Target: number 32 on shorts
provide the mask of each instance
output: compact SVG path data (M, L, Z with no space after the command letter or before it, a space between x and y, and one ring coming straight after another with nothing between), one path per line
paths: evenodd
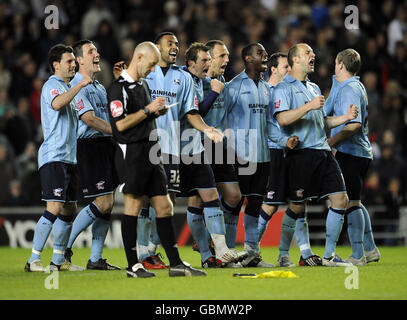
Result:
M171 171L170 169L170 183L174 184L178 184L180 183L180 179L179 170L172 169Z

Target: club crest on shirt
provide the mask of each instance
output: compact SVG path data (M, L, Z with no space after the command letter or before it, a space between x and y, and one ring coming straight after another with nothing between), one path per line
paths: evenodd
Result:
M274 105L275 109L279 109L281 105L281 99L278 99L278 100L274 102Z
M299 198L303 198L304 197L303 192L304 194L304 189L300 189L296 191L296 196Z
M104 187L105 181L101 181L97 183L96 184L96 188L99 190L104 190L105 186Z
M124 110L122 102L119 100L115 100L111 102L110 105L111 115L112 113L113 118L115 118L122 115Z
M57 189L53 189L53 192L54 196L59 197L63 196L62 195L62 193L63 189L61 188L55 188Z

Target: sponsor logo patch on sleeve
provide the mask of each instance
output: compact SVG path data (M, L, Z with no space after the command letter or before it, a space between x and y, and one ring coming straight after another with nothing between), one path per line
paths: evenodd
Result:
M58 89L51 89L50 92L51 97L53 98L59 95L60 93Z
M194 107L195 109L199 109L199 106L198 99L195 95L194 100Z
M76 102L76 107L78 112L82 111L84 108L85 108L83 99L81 98L80 100Z
M123 114L124 110L122 102L119 100L115 100L110 103L110 107L111 113L114 119L115 118L120 116Z

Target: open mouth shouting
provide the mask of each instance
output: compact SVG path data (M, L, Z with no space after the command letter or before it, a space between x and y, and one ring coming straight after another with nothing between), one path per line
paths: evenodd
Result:
M262 68L267 69L268 58L266 58L262 60L261 65Z
M101 59L97 58L93 60L93 66L98 69L100 69L100 60Z
M174 61L176 60L177 54L179 52L175 51L170 51L169 53L169 57Z
M309 61L309 65L310 69L314 70L315 63L315 59L314 58Z

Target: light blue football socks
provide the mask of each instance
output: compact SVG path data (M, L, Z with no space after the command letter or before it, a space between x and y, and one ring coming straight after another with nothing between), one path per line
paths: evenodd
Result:
M197 244L201 255L202 262L206 261L206 260L212 256L212 254L209 247L210 239L208 238L208 234L206 228L203 214L204 210L202 208L189 206L187 210L187 221L193 237Z
M37 223L34 234L33 243L32 253L30 258L27 262L31 263L35 260L39 260L44 247L51 232L54 223L57 218L58 217L49 212L50 211L45 210L43 214Z
M347 228L349 240L351 244L352 250L352 257L356 259L360 259L364 255L363 242L365 226L364 227L365 222L363 213L360 207L355 206L350 208L346 210L347 218L348 228Z
M298 215L293 212L289 207L286 211L281 222L281 231L279 251L279 257L281 257L285 255L289 255L289 251L292 240L295 232L296 226L296 222L298 218Z
M52 262L56 265L62 265L65 260L64 254L67 247L68 242L72 226L73 215L69 216L59 215L55 222L53 226L54 243L53 250Z
M331 208L329 209L326 221L326 239L324 257L329 258L335 254L336 244L339 238L342 228L344 220L345 209Z
M364 218L364 236L363 240L364 250L366 251L370 251L374 249L376 247L372 230L372 227L369 213L363 204L361 204L360 208L361 208Z
M313 255L310 245L309 235L309 231L306 212L302 214L298 215L298 218L296 222L295 233L296 238L299 248L300 248L301 256L305 259Z
M138 216L137 227L137 239L138 251L137 249L139 261L143 261L150 256L148 248L149 243L150 239L151 229L151 221L150 217L149 208L142 208Z

